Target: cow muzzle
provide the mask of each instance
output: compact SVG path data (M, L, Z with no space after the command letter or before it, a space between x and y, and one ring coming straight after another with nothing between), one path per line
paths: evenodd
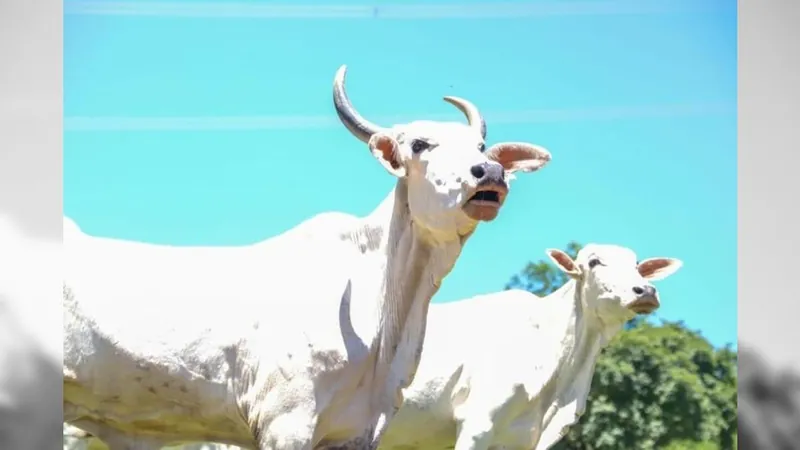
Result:
M490 221L496 218L505 200L508 190L505 182L499 183L494 182L492 183L486 183L478 186L474 192L467 200L462 207L466 215L472 219L478 221Z
M660 303L656 295L644 295L638 297L632 302L627 305L627 308L637 314L649 314L655 311L660 307Z

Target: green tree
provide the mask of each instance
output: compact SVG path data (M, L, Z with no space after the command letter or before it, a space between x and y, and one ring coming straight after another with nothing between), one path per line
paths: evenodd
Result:
M632 321L611 341L598 360L585 413L553 450L671 449L710 450L731 450L736 448L737 405L737 353L728 347L716 349L697 332L689 329L682 323L662 321L659 325L652 324L640 317ZM539 295L547 295L562 286L568 280L548 259L528 264L521 273L513 277L506 287L524 289ZM582 246L571 241L565 251L574 257Z
M569 280L565 273L558 269L548 260L543 259L536 262L529 262L520 274L512 276L511 280L506 284L505 289L519 289L526 290L540 296L545 296L553 292L562 286ZM564 251L574 259L582 245L573 241L569 243Z

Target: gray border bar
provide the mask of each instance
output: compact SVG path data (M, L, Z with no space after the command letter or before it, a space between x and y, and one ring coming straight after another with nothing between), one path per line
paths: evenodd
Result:
M62 236L62 27L63 9L60 0L0 0L0 449L37 450L62 448L62 382L60 377L62 352L61 271L60 251Z
M800 31L800 2L792 0L749 0L740 2L739 29L739 153L738 166L739 188L739 258L738 281L739 303L739 337L742 344L760 352L772 364L779 366L793 366L800 372L800 351L795 344L800 340L800 302L797 298L796 283L800 266L796 258L800 249L800 225L797 220L800 209L798 175L798 154L800 150L800 96L798 90L800 75Z
M798 182L798 159L800 127L800 95L797 90L800 77L800 31L800 2L793 0L739 0L739 137L738 141L739 211L738 259L739 393L738 409L739 427L739 448L746 450L781 448L800 448L799 427L792 425L800 423L796 387L794 394L785 389L791 384L780 382L784 370L800 378L800 350L796 344L800 339L800 302L797 298L798 256L800 236L798 217L800 186ZM794 412L787 410L786 404L777 405L776 397L794 404Z
M60 0L4 1L0 5L0 141L0 212L10 214L24 230L39 238L61 240L62 170L62 123L63 119L62 96L62 13Z

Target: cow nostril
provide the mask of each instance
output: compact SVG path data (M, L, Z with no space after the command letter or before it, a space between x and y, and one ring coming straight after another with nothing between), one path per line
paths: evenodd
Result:
M636 295L641 296L655 296L656 292L656 290L653 286L647 285L643 286L634 286L633 291Z
M482 164L476 164L478 165L473 165L470 170L472 175L477 179L481 179L485 176L486 172L486 171Z

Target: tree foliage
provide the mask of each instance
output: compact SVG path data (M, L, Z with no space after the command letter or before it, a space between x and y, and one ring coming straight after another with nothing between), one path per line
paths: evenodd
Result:
M735 449L737 380L736 353L727 348L715 349L701 336L678 322L666 322L658 326L642 321L632 328L621 332L604 351L597 364L586 413L556 449L611 449L634 448L641 449L686 448L690 442L693 448Z
M522 289L533 293L539 296L545 296L553 292L562 286L569 280L565 273L558 269L548 260L543 259L536 262L529 262L520 274L512 276L510 281L506 284L505 289ZM582 246L575 241L569 243L564 251L574 259Z
M731 450L736 448L737 406L737 353L729 348L716 349L697 332L689 329L681 322L663 322L656 326L639 318L631 322L611 341L598 360L585 413L553 450L669 449L714 450ZM568 280L548 259L528 264L521 273L513 277L506 287L524 289L541 296L555 291ZM565 251L574 257L582 246L570 241Z

